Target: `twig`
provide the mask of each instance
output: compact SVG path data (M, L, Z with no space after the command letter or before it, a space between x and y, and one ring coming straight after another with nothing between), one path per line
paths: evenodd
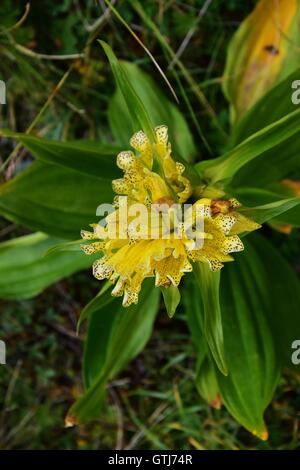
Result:
M181 56L188 45L193 36L196 31L199 22L203 17L204 16L213 0L206 0L204 4L200 10L197 16L197 20L195 25L189 30L175 54L175 55L168 67L170 70Z
M135 33L129 25L114 7L111 1L109 0L104 0L106 4L107 4L114 14L130 33L134 38L147 54L150 58L163 78L172 94L176 102L179 103L179 100L173 87L155 58L148 48L146 47L142 41Z
M36 413L37 412L33 409L30 409L18 423L16 426L11 429L9 433L5 436L4 441L5 442L7 443L22 430L33 417Z
M110 15L111 14L110 9L111 8L107 7L102 15L93 23L91 25L87 24L86 23L85 29L90 33L92 33L98 29L107 19ZM116 0L113 0L111 2L113 6L116 2Z
M25 5L25 9L24 13L20 19L14 25L7 29L4 30L6 31L4 32L9 33L19 28L26 20L30 10L30 4L29 2Z
M7 235L13 231L16 227L16 225L15 224L11 224L3 228L0 232L0 236L1 238Z
M14 47L20 52L30 57L38 59L55 60L73 60L82 58L86 57L84 53L79 53L60 55L56 55L58 54L51 55L40 53L35 52L19 44L15 43L13 43Z
M76 340L83 341L83 338L79 336L74 332L69 330L62 325L53 323L47 322L47 324L59 333L63 335Z
M5 180L10 180L19 162L22 161L22 160L27 153L27 149L23 148L24 149L20 149L20 150L16 156L16 158L11 161L6 171L5 178Z
M151 415L148 420L148 423L150 427L159 423L163 418L163 412L167 409L168 405L168 403L161 403L157 408ZM136 448L136 446L141 439L145 436L145 431L141 428L132 438L127 445L124 450L131 450Z
M8 386L3 402L2 412L0 418L0 432L4 427L5 419L6 411L7 413L7 408L12 396L17 380L19 376L20 370L22 365L22 361L20 360L19 359L13 371L12 376L9 382Z
M71 65L67 71L63 76L52 92L51 92L46 101L30 125L25 132L25 134L30 134L30 133L52 101L63 85L68 77L73 67L73 65ZM0 174L6 168L11 161L18 153L23 144L19 143L13 150L6 160L5 161L1 166L0 169Z

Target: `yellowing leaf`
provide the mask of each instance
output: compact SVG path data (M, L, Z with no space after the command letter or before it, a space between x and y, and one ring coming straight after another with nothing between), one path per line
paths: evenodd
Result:
M260 98L273 86L297 68L299 61L300 32L298 27L299 7L297 0L260 0L252 13L243 22L235 34L229 47L226 66L223 78L223 90L231 105L231 113L232 121L235 122Z

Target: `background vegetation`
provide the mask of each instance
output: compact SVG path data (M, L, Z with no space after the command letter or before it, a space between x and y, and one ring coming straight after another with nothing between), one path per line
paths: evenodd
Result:
M98 292L98 284L88 270L57 283L32 300L24 301L1 301L0 338L6 340L8 365L0 367L0 449L112 449L117 448L140 449L236 449L251 448L278 449L299 448L298 410L300 403L300 376L285 376L275 400L267 411L266 419L271 438L266 444L251 436L236 423L224 409L214 410L200 399L193 383L195 356L184 318L179 312L171 321L163 312L158 317L152 338L143 352L109 387L109 405L105 409L101 420L89 425L64 429L64 415L80 390L80 364L82 352L82 338L75 335L76 323L80 309ZM32 1L26 15L26 1L2 0L0 7L0 76L7 84L7 106L1 106L0 126L23 132L34 122L35 134L53 139L112 139L108 130L106 110L114 89L110 68L95 38L103 38L112 45L119 58L138 63L158 82L171 99L169 91L143 50L121 24L107 12L104 2L95 0ZM186 69L201 87L218 120L208 119L206 111L187 85L186 91L210 150L204 144L194 123L190 121L200 156L218 155L225 145L222 136L229 128L228 106L220 89L220 78L223 72L228 41L241 21L253 7L255 1L242 2L238 0L186 1L172 0L142 1L144 15L154 21L167 44L176 52L188 34L192 36L181 57ZM158 39L129 1L116 1L118 9L167 73L181 101L181 110L189 116ZM7 180L31 160L30 153L22 149L12 155L12 141L3 139L1 143L1 160L10 159L0 177ZM284 235L270 231L270 240L284 252L296 268L300 270L299 235L294 231L289 241ZM0 220L0 241L29 232ZM58 83L71 66L70 72L63 85ZM43 114L38 114L50 96Z

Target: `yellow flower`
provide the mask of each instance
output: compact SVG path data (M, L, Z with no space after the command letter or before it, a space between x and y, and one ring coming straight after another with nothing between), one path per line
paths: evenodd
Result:
M178 286L184 273L192 271L192 262L208 263L212 270L220 270L224 262L233 260L230 253L242 251L244 247L237 234L258 229L259 225L243 216L237 210L241 205L235 200L216 200L204 198L192 201L192 187L190 181L183 175L185 167L172 159L166 126L156 127L156 142L152 144L142 131L137 132L129 142L138 154L128 151L121 152L117 157L117 164L124 172L123 178L113 181L113 189L119 195L114 199L115 212L106 217L106 227L92 223L93 232L82 230L82 238L92 242L81 246L86 254L101 252L103 256L93 263L93 274L98 279L109 279L114 285L112 296L123 296L123 305L127 306L137 302L143 280L148 277L155 277L155 285L167 287L172 284ZM125 195L129 211L136 203L144 205L146 212L143 226L133 233L132 228L133 216L129 215L125 233L120 224L121 206ZM187 213L190 217L190 228L194 236L198 235L201 241L200 246L188 233L187 226L181 223L176 226L172 211L173 203L182 206L188 201L192 202ZM156 236L149 235L147 225L155 220ZM164 216L168 215L170 222L168 237L165 237ZM203 227L198 232L196 224L200 212Z
M173 199L175 195L179 203L184 203L192 193L192 189L189 180L182 175L185 169L182 164L174 161L171 156L171 146L168 142L167 126L160 126L156 128L157 141L152 145L144 132L140 131L133 135L130 141L131 146L138 152L139 158L132 151L125 151L120 153L117 158L117 166L124 171L124 178L113 181L113 189L118 194L127 195L134 201L147 204L157 201L161 198L168 198ZM164 178L152 171L155 160Z

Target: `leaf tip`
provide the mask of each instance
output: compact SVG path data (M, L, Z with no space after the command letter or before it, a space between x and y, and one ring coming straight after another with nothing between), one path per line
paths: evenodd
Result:
M215 397L210 403L210 404L213 408L218 410L221 409L222 403L221 397L219 393L215 396Z
M65 419L65 428L68 428L73 427L78 424L77 418L73 415L70 415L68 414Z
M269 434L266 428L264 427L263 429L258 431L259 430L254 430L253 429L252 434L259 438L263 441L267 441L269 437Z

